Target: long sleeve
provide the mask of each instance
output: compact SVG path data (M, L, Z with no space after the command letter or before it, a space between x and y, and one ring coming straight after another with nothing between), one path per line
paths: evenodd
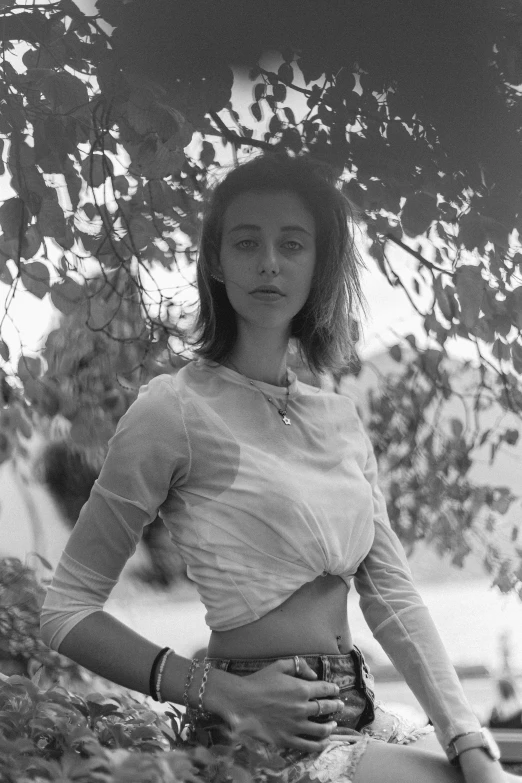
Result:
M122 418L111 441L103 467L68 541L46 595L41 614L41 636L49 646L57 650L65 637L76 624L91 613L102 610L126 562L134 552L141 537L144 526L152 522L173 489L183 483L190 468L190 449L181 407L169 376L163 375L156 378L140 390L139 396Z
M451 739L459 734L480 729L480 723L468 703L459 680L428 610L414 585L402 545L390 525L383 495L378 486L377 464L370 440L365 432L368 448L368 455L365 474L373 489L375 536L371 549L360 565L355 576L355 585L360 597L361 610L374 636L405 680L433 723L440 743L445 750Z

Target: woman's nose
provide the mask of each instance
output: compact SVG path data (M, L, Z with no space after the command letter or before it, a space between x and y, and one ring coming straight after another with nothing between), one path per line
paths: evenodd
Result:
M268 247L260 254L259 265L259 272L276 276L279 272L279 262L277 249L272 247Z

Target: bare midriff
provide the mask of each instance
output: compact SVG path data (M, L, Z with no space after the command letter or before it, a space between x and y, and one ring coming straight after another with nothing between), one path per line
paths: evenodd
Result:
M349 652L353 647L348 623L347 608L348 587L341 577L328 574L318 577L300 588L283 603L256 621L227 631L212 631L207 654L211 657L224 658L250 658L283 657L298 654L336 654Z

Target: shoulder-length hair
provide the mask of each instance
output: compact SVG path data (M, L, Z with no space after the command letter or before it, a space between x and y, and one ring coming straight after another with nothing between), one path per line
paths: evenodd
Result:
M231 202L244 192L290 192L298 196L314 217L316 229L316 263L309 296L304 306L291 322L291 337L296 339L302 359L312 372L317 374L329 370L338 371L356 357L357 323L358 310L366 306L360 283L360 269L365 266L354 244L353 230L356 214L350 202L336 185L335 177L329 166L304 156L291 157L286 154L269 152L253 158L231 170L210 192L204 209L197 269L197 284L199 292L199 308L195 328L195 354L218 363L224 361L231 352L237 339L236 315L229 301L224 284L212 277L220 251L224 215Z

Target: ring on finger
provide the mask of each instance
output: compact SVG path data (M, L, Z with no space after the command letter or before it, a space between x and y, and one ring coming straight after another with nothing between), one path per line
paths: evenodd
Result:
M317 698L312 700L315 701L317 705L317 712L315 716L312 717L318 717L322 715L323 713L323 707L322 702L320 702Z
M299 676L300 672L300 663L299 656L295 655L297 656L294 656L295 671L295 676Z

